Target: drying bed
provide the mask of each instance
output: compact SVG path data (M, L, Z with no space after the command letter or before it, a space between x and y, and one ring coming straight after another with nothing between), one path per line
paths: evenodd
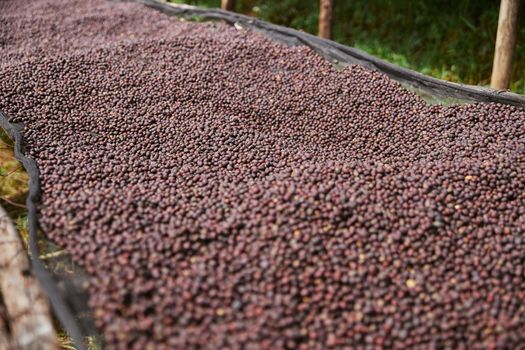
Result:
M340 71L306 46L286 46L260 34L219 23L187 23L138 4L97 1L0 1L0 108L12 124L23 123L24 154L37 164L42 195L38 208L39 223L45 235L65 249L89 276L90 308L109 349L227 349L319 349L353 347L476 348L514 348L525 342L525 112L519 108L500 104L430 105L385 75L354 64Z

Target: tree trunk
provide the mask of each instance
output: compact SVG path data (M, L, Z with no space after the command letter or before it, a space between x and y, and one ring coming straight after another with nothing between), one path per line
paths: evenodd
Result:
M512 72L512 63L516 42L518 23L518 18L519 0L501 0L496 41L492 75L491 80L491 87L495 89L508 89L510 85Z
M332 35L331 31L332 27L332 18L333 0L320 0L319 24L319 36L323 38L330 39Z
M235 4L235 0L221 0L221 7L223 10L232 11L234 10Z

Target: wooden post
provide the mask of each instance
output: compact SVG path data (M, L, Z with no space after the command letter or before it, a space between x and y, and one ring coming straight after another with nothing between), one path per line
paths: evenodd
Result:
M491 88L503 90L510 88L512 69L512 61L515 49L518 25L518 18L519 0L501 0L496 41L491 82Z
M221 7L223 10L232 11L234 10L235 4L235 0L221 0Z
M318 35L323 38L330 39L332 35L331 31L332 27L332 20L333 0L320 0L320 4L319 21Z
M20 238L13 224L0 205L0 287L1 299L5 307L8 319L2 323L9 323L9 335L5 331L5 326L0 328L0 349L43 350L53 350L58 348L57 338L51 317L48 302L34 277L30 273L30 265Z

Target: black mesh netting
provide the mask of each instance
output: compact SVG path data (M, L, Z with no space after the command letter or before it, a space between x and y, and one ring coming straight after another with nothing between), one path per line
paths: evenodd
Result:
M89 277L89 305L108 348L123 349L245 349L410 348L515 348L525 343L525 111L504 104L430 105L383 74L353 64L340 71L306 46L286 46L256 32L219 23L187 23L137 4L96 1L1 1L0 6L0 108L12 124L23 122L24 128L10 133L25 140L18 157L35 162L42 196L37 209L40 227L48 238L66 250ZM464 89L465 99L498 100L496 93ZM502 93L501 101L520 105L522 97ZM323 44L311 39L312 48ZM65 307L57 300L54 309Z

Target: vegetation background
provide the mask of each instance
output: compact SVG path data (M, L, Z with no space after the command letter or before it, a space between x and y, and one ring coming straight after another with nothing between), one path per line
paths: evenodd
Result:
M496 0L334 0L333 39L338 42L361 49L373 55L391 62L441 79L469 84L489 86L490 81L500 2ZM319 0L237 0L236 11L274 23L303 30L313 34L317 33L319 6ZM519 27L511 90L525 95L525 24ZM175 2L207 7L220 7L220 0L169 0ZM525 18L525 4L520 9L521 24Z

